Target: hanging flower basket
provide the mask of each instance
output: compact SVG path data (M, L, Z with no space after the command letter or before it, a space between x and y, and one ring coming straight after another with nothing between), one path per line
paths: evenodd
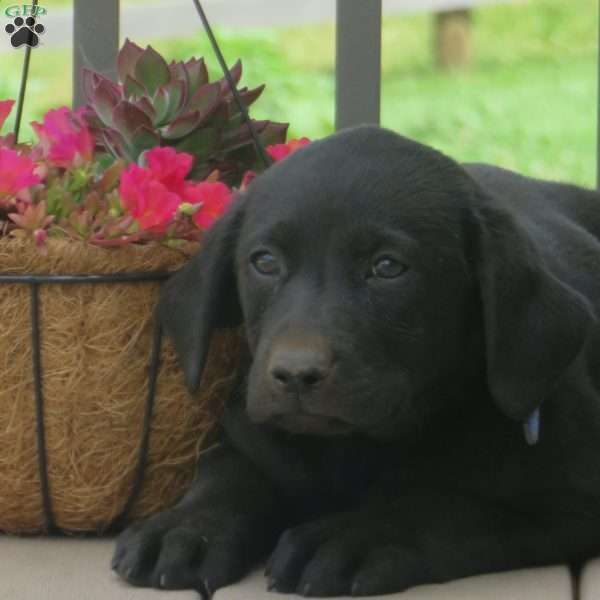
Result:
M242 338L238 331L215 334L200 393L191 398L185 387L170 340L164 339L154 313L161 283L201 249L203 234L228 207L235 193L273 160L279 160L309 140L284 144L287 124L250 120L246 111L263 90L235 89L242 73L239 62L221 80L210 83L203 59L169 64L150 47L143 49L127 41L118 56L119 84L89 70L84 84L89 105L75 113L66 108L49 111L42 122L32 124L39 142L19 145L16 132L0 138L0 463L0 532L21 533L86 532L116 532L133 519L146 517L173 504L191 482L199 454L214 440L217 422L235 374ZM14 102L0 101L0 129Z
M121 526L127 519L145 517L174 503L190 482L199 453L211 443L222 402L234 375L240 338L235 331L215 336L201 392L193 399L185 389L171 343L159 337L153 313L161 280L185 263L190 247L185 251L133 244L110 251L89 244L50 240L44 255L28 240L0 239L0 263L4 272L13 274L0 279L0 312L3 324L0 333L0 407L0 530L17 533L45 532L59 529L73 531L102 531ZM71 277L80 273L94 273L96 278Z

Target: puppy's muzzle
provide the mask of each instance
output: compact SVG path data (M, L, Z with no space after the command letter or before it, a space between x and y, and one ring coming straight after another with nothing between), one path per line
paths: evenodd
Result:
M335 385L335 367L334 355L327 339L319 334L286 332L273 340L268 353L262 381L266 394L258 394L247 406L250 419L256 423L263 423L294 433L324 435L334 435L346 433L351 429L351 425L336 416L335 408L330 405Z
M333 357L326 340L320 336L302 336L301 338L293 337L277 341L272 348L267 366L267 372L272 393L276 396L285 395L304 396L310 394L330 377L333 366Z

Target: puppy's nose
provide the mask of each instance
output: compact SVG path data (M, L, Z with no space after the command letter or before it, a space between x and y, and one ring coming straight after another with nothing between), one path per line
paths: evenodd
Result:
M328 377L331 371L332 363L330 354L325 347L286 346L276 349L272 354L269 363L269 373L273 387L279 392L296 393L300 394L309 392Z

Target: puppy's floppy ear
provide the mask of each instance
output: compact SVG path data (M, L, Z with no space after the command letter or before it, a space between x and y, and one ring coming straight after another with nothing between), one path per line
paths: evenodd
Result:
M209 347L211 335L214 328L239 326L243 320L239 302L234 267L234 254L242 216L241 197L230 209L205 235L202 250L163 286L158 307L158 316L167 334L172 337L184 374L187 387L192 393L198 389Z
M561 376L581 351L587 334L595 317L588 303L582 295L550 272L524 225L505 209L494 204L493 200L482 202L475 211L477 269L481 292L485 335L488 384L493 397L500 409L510 417L524 422L551 392Z

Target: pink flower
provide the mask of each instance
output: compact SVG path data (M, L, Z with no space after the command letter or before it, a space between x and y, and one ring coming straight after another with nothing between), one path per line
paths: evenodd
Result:
M44 229L37 229L33 232L33 236L36 246L39 248L43 247L47 239L47 231Z
M57 166L67 169L74 167L79 167L92 160L95 143L93 137L81 118L79 113L74 113L66 107L50 110L44 116L43 124L32 122L32 126L40 141L43 156L50 162Z
M228 186L221 182L205 182L196 183L188 183L186 187L185 197L186 201L194 204L201 203L200 209L194 213L192 219L197 226L203 230L207 230L213 225L215 221L225 213L229 207L234 196Z
M142 229L152 229L158 232L164 232L174 219L180 206L186 204L184 214L193 214L190 209L195 210L192 219L199 228L208 229L212 224L229 206L231 199L231 191L224 183L211 181L197 182L184 180L192 168L193 156L186 153L177 153L172 147L156 147L145 153L144 159L147 167L140 167L132 163L121 175L119 190L123 207L135 218Z
M170 190L183 195L184 182L185 178L191 170L193 162L193 155L184 152L178 153L173 147L155 147L145 153L145 161L154 178L162 183Z
M7 100L3 101L0 101L0 130L1 130L14 104L14 100ZM4 147L9 148L14 145L14 135L12 132L4 136L0 136L0 147Z
M178 194L170 190L161 182L154 178L153 172L148 169L142 168L132 163L121 175L119 190L123 206L138 222L142 229L153 229L159 231L164 231L172 220L182 199Z
M0 199L8 197L13 197L24 191L31 186L38 184L42 179L34 173L35 163L28 157L20 154L15 150L0 147Z
M13 106L15 102L14 100L5 100L0 102L0 129L1 129L10 113Z
M276 161L282 160L302 147L309 144L311 140L305 137L295 140L291 140L286 143L267 146L267 153Z

